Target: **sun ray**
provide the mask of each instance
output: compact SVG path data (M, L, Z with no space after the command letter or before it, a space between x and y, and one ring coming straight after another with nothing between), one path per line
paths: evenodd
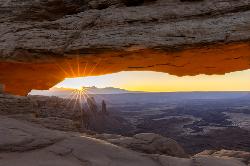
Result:
M73 110L75 110L76 103L78 103L79 93L80 92L76 91L76 95L77 93L76 98L73 106Z
M100 58L98 62L96 63L88 74L88 76L91 75L96 68L101 62L102 59Z
M102 100L106 99L100 94L96 95L94 93L90 93L96 97L101 99ZM87 89L85 92L91 92L91 90ZM87 97L89 95L86 93Z
M72 93L72 94L69 101L68 101L67 106L68 108L69 104L73 101L71 100L74 100L76 95L77 95L76 91L75 89Z
M72 95L70 95L70 101L69 99L68 104L72 102L73 100L73 110L75 110L77 105L79 105L79 106L82 112L83 110L83 104L86 103L87 103L88 107L89 107L88 103L87 102L87 98L91 98L90 97L86 92L86 88L82 87L83 88L75 89L72 91Z
M72 77L76 77L76 75L74 71L74 70L69 62L67 62L67 64L69 68L69 69L71 72L72 76L70 77L74 76Z
M62 71L63 71L63 72L65 75L65 77L69 77L70 75L67 71L66 73L66 69L65 71L63 67L62 67L57 63L55 63L58 68Z
M83 77L85 77L86 70L88 65L88 62L86 62L85 67L83 73Z
M77 55L76 62L77 60L76 64L77 62L77 72L78 76L77 74L78 78L80 75L80 68L79 59L79 55Z

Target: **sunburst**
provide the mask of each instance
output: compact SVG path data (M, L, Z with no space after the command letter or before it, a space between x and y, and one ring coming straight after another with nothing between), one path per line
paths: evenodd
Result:
M98 66L103 62L102 58L101 58L92 65L89 64L93 64L87 61L84 62L80 61L80 57L78 56L74 59L76 60L72 63L68 63L70 62L66 61L60 65L61 64L56 63L56 67L57 66L59 71L63 74L65 78L76 77L80 77L84 78L84 77L92 75L95 71ZM89 108L89 106L86 99L91 97L87 94L90 94L90 92L92 97L93 93L92 95L91 90L88 89L90 88L80 87L73 90L72 91L69 95L65 96L65 98L68 98L67 103L67 107L73 102L73 108L75 111L76 106L79 106L82 111L84 111L84 104L86 103ZM99 97L104 98L98 95L97 97ZM64 64L63 66L61 65Z

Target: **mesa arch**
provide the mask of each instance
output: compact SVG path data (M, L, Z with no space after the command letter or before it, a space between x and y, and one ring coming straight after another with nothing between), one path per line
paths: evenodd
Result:
M229 0L222 1L212 0L190 1L162 0L147 1L129 5L122 0L114 0L106 1L90 0L84 3L69 0L37 1L26 0L24 1L9 1L1 4L0 29L0 83L5 84L7 92L20 95L26 95L31 89L47 89L61 81L66 77L73 77L91 75L98 75L122 71L141 70L160 71L179 76L203 74L221 74L250 68L250 0L233 1Z

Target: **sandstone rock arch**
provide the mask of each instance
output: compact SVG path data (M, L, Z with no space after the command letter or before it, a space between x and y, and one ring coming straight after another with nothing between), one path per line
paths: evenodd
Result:
M186 75L209 74L221 74L250 68L250 0L240 0L236 1L230 0L219 1L215 0L192 1L160 0L147 2L136 5L126 5L122 0L92 0L80 1L64 0L42 1L20 0L18 1L0 1L0 8L0 83L5 84L6 91L14 94L25 95L32 89L48 89L66 77L74 77L88 75L99 75L121 71L140 70L160 71L180 76Z

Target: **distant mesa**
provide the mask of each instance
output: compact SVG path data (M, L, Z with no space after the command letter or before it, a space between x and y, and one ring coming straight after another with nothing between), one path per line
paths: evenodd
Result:
M33 90L28 94L30 95L34 95L51 96L56 96L65 98L70 97L69 95L76 89L66 88L62 88L64 87L58 88L59 87L54 87L48 90ZM102 88L98 88L94 86L90 87L83 87L86 91L87 94L117 94L134 93L140 93L136 91L130 91L118 88L110 87Z

